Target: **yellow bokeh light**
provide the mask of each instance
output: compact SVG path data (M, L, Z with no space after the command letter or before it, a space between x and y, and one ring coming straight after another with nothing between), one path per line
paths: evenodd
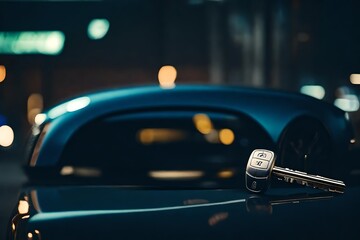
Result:
M153 143L154 139L154 134L152 130L150 129L144 129L139 132L139 139L141 143L145 144L149 144Z
M18 206L18 210L19 214L27 214L29 211L29 205L27 201L25 200L20 200Z
M0 82L3 82L5 80L6 76L6 69L4 65L0 65Z
M30 95L27 102L28 116L28 120L30 124L34 124L35 122L35 117L42 111L43 107L43 98L41 94L35 93Z
M193 119L195 126L200 133L205 134L209 134L213 130L213 126L211 121L209 117L205 114L198 114L194 115Z
M138 139L141 143L146 145L156 143L164 143L173 142L181 140L185 137L185 135L182 131L174 129L171 129L150 128L146 129L143 129L139 131L137 135Z
M360 84L360 74L351 74L350 76L350 80L352 84Z
M220 129L219 136L220 142L225 145L230 145L234 142L235 138L235 136L232 130L230 129L222 129L221 131Z
M41 125L46 119L46 114L42 113L40 113L36 115L35 118L35 122L37 125Z
M31 108L29 112L28 110L28 120L30 124L34 124L35 122L35 120L36 116L40 114L41 110L40 108L33 108L32 110Z
M158 73L158 77L159 83L162 88L174 88L175 86L175 82L177 75L177 70L172 66L169 65L161 67Z
M163 170L165 171L151 171L149 172L149 176L156 179L161 179L168 180L172 179L176 180L185 179L194 179L202 177L205 174L201 171L167 171Z
M31 94L28 99L28 109L39 108L43 108L43 98L41 94L35 93L33 94Z
M30 232L27 234L28 238L28 239L32 239L33 238L33 234Z
M219 172L218 173L218 177L220 178L224 178L224 179L228 178L232 178L234 175L234 171L232 170L223 170Z
M60 174L63 175L72 175L74 172L74 168L71 166L65 166L61 169Z
M0 146L5 147L7 147L11 146L14 140L14 133L11 127L7 126L8 125L4 125L0 127Z

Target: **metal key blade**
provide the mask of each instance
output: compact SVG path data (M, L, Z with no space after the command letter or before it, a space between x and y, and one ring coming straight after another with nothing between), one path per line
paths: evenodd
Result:
M276 154L270 150L262 149L255 149L251 154L248 161L246 168L245 181L246 187L249 191L257 193L265 192L269 185L270 176L272 175L276 177L281 180L291 183L295 182L299 184L316 188L324 190L330 192L340 193L344 193L346 187L344 182L337 180L315 175L308 174L304 172L289 169L275 166L274 165L276 158Z
M341 181L320 176L308 174L304 172L292 170L291 169L274 166L272 170L272 174L278 178L287 182L291 183L296 182L303 185L309 186L315 188L321 189L326 191L340 193L344 193L346 185Z

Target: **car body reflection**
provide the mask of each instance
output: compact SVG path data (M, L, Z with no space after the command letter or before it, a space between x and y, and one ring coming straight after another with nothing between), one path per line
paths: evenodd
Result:
M282 231L286 234L293 231L286 222L291 219L291 225L301 224L305 232L298 231L301 237L311 233L311 236L328 237L340 236L345 230L349 234L356 234L357 229L342 223L340 219L328 218L328 208L332 209L331 214L351 218L355 218L359 210L344 205L352 198L352 203L360 200L360 196L357 192L358 188L353 188L348 191L349 196L335 195L310 189L299 188L270 190L268 196L255 195L235 189L211 190L185 189L180 190L150 189L135 189L116 186L69 186L67 187L45 187L31 188L24 192L19 201L19 209L15 212L9 225L9 239L79 239L110 238L114 236L129 238L136 238L145 237L150 235L158 238L162 236L172 236L176 239L192 238L196 237L214 239L221 237L225 239L234 239L242 237L251 237L257 229L256 223L271 218L275 223L263 228L270 230L267 236L264 231L259 231L257 237L275 237L277 231ZM145 231L133 231L144 226L148 226ZM336 229L342 228L335 235L331 228ZM318 225L327 227L323 229L318 229ZM286 239L285 235L279 239ZM66 225L66 228L58 228Z

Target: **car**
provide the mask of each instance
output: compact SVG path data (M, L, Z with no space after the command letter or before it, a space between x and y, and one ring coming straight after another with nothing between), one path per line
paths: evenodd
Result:
M234 86L182 85L167 90L158 86L141 86L104 90L72 98L37 116L27 148L27 162L24 168L28 177L10 220L8 230L8 239L97 239L101 238L138 239L148 238L195 239L235 239L244 238L265 239L304 239L323 238L336 239L360 236L356 223L359 212L360 189L350 174L353 163L349 157L349 147L354 141L354 134L346 113L328 103L301 94ZM347 186L344 194L315 189L272 179L270 188L266 193L257 194L247 190L245 186L246 164L253 149L269 149L277 155L276 166L292 169L345 181Z

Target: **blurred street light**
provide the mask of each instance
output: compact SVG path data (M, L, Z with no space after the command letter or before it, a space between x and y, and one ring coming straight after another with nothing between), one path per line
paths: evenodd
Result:
M352 84L360 84L360 74L351 74L350 76L350 80Z
M160 68L158 75L159 83L162 88L174 88L175 86L175 81L177 76L177 72L175 67L168 65Z
M6 69L4 65L0 65L0 83L4 81L6 77Z
M106 19L94 19L89 23L88 28L88 36L89 38L94 40L98 40L104 37L107 33L109 29L110 25L109 21Z
M322 86L318 85L305 85L301 87L300 92L306 95L308 95L321 100L322 99L324 98L325 94L325 90Z
M26 31L22 32L0 32L0 42L3 44L0 44L0 54L38 54L53 55L57 55L63 50L65 40L65 36L63 32L57 31Z
M28 115L28 120L30 124L34 124L36 116L43 110L43 98L41 94L34 93L36 94L31 94L28 99L27 105Z
M8 147L12 145L14 138L14 133L11 127L7 126L8 125L4 125L0 127L0 146L4 147Z
M334 105L346 112L354 112L358 110L360 106L358 97L357 96L352 94L348 94L340 98L338 98L335 100Z

